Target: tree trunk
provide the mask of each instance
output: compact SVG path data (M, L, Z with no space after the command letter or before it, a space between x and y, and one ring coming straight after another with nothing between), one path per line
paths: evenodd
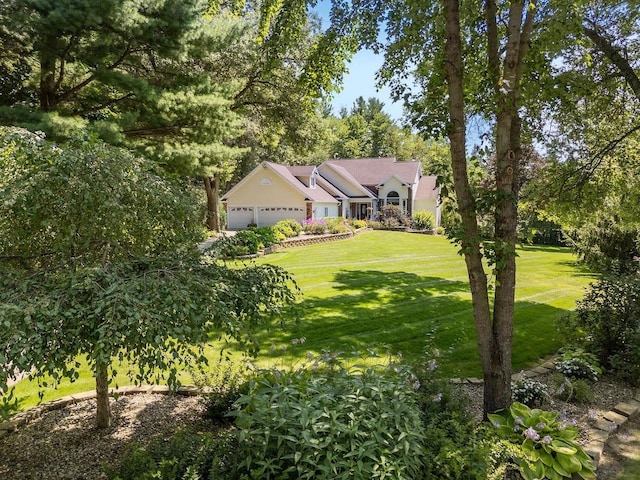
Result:
M55 37L48 37L44 39L46 47L42 51L40 55L40 75L39 96L40 110L47 112L51 111L56 106L56 97L55 88L56 84L55 77L56 60L52 45L57 41Z
M107 364L100 364L96 366L96 389L97 411L96 420L97 418L97 427L101 429L109 427L111 419L108 386L108 381Z
M207 217L206 221L208 229L219 233L221 229L218 199L220 184L220 174L216 173L213 177L204 177L204 181L207 198Z

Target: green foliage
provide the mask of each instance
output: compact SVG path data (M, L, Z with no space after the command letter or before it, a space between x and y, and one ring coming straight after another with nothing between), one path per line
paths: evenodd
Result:
M423 413L425 436L424 444L425 456L422 478L436 480L461 480L484 479L486 475L486 458L488 454L488 445L484 430L476 427L468 412L468 398L447 380L437 378L439 354L438 349L425 352L423 359L412 368L413 375L412 379L418 395L419 406Z
M432 230L435 225L435 220L433 215L431 212L423 211L417 211L413 213L412 224L412 228L419 230Z
M249 334L263 318L281 315L280 308L295 299L289 284L290 277L281 268L270 266L229 269L201 257L195 245L203 233L197 220L200 214L183 188L154 173L153 165L90 138L77 138L68 144L55 145L25 132L3 132L0 154L0 240L1 259L0 292L1 343L6 346L1 353L0 365L10 364L39 378L77 379L79 366L75 357L82 356L95 374L112 364L112 360L127 361L133 370L127 372L137 384L166 379L170 386L177 386L177 373L190 361L199 367L207 364L202 350L212 330L243 341L251 349ZM6 392L7 369L0 369L0 389ZM110 379L117 374L115 365L110 372Z
M359 229L366 228L368 223L364 220L356 219L349 219L349 221L352 227L357 230Z
M236 464L238 460L238 446L233 435L226 433L215 435L211 433L197 433L187 430L182 430L168 439L160 438L152 441L145 449L136 444L129 447L119 467L105 466L105 471L109 480L149 480L153 479L172 480L219 480L236 478L235 473Z
M640 255L640 229L627 226L620 223L618 219L613 218L601 218L593 223L587 223L579 228L569 229L567 233L574 251L579 258L590 268L602 273L617 274L634 273L638 271L639 265L638 259Z
M410 220L399 206L395 205L385 205L377 214L378 220L382 223L385 228L391 228L408 226L410 224Z
M273 228L277 231L283 234L285 238L290 238L299 235L302 230L302 225L297 221L293 219L287 219L279 221L275 224Z
M342 366L334 355L325 354L328 365L314 370L301 368L292 372L268 371L251 382L249 394L240 398L237 419L243 471L252 478L305 479L389 478L412 479L419 477L424 464L424 429L413 383L406 373L372 367L359 370L350 370Z
M563 401L574 403L588 403L594 399L594 394L588 382L582 379L576 380L562 375L558 375L554 380L555 386L554 394Z
M577 302L576 315L564 317L559 327L571 341L580 345L596 355L601 365L615 374L633 384L637 384L640 377L640 278L636 275L622 275L615 277L602 279L590 285L583 299Z
M545 385L538 381L528 378L521 374L511 385L513 400L524 404L530 407L536 407L540 406L549 398L549 394Z
M333 218L326 218L328 233L335 234L346 233L350 230L344 218L340 217Z
M566 377L573 379L584 379L592 381L597 381L602 372L597 357L593 354L585 352L583 349L564 349L560 358L554 361L555 369Z
M193 375L195 384L206 389L208 393L204 397L205 410L204 417L219 422L225 423L229 421L228 413L232 410L236 402L240 396L248 392L248 383L245 375L238 371L231 362L220 360L214 365L207 372Z
M512 451L515 458L511 458L519 466L519 471L525 480L531 480L543 478L554 480L576 476L585 480L596 478L594 465L592 460L576 442L579 434L577 428L570 426L562 426L557 420L557 413L530 408L523 404L516 402L508 409L487 416L496 430L497 436L508 441L519 447Z

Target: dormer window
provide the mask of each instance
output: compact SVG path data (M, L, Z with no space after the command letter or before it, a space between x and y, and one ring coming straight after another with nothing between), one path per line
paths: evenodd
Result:
M314 170L310 177L309 184L309 188L314 189L316 188L316 182L317 170L314 169Z

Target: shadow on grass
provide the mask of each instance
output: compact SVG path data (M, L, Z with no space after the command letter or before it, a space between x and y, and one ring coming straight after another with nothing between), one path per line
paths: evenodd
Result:
M468 282L399 272L386 272L375 270L352 271L342 270L334 274L333 295L321 298L306 296L300 304L301 321L285 330L272 329L260 336L263 347L259 358L275 363L281 362L287 364L303 363L306 353L316 355L326 350L343 352L347 355L377 346L387 346L392 353L401 352L408 361L424 358L426 347L436 347L443 353L441 373L451 376L479 376L480 370L472 305ZM513 370L524 368L553 353L561 346L554 323L566 311L544 304L523 301L516 302ZM298 341L304 337L304 344Z

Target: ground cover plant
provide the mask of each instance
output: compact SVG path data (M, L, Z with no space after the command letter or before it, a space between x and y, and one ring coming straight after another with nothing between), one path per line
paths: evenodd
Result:
M407 360L422 358L425 345L430 338L441 352L440 375L450 377L480 375L468 282L463 259L456 254L456 248L443 237L384 231L366 231L351 239L317 245L284 249L256 260L256 264L270 263L283 267L292 274L303 294L299 307L300 319L288 318L284 328L263 329L255 335L262 347L256 364L265 368L276 364L281 367L293 367L303 363L308 353L316 355L327 349L348 352L379 344L388 344L394 353L401 352ZM556 352L562 345L554 325L557 318L574 306L592 277L575 266L574 258L568 249L555 247L526 247L519 250L519 285L517 290L514 371L523 369ZM58 390L45 391L45 401L92 388L91 373L82 369L76 384L61 383ZM23 409L38 402L37 393L29 382L21 382L16 391ZM212 337L212 345L205 350L211 359L218 358L221 346L231 353L235 350ZM125 375L114 379L119 386L129 384ZM180 379L186 383L193 383L189 373L184 371ZM239 353L234 353L236 361L241 361ZM292 342L304 337L306 342Z

